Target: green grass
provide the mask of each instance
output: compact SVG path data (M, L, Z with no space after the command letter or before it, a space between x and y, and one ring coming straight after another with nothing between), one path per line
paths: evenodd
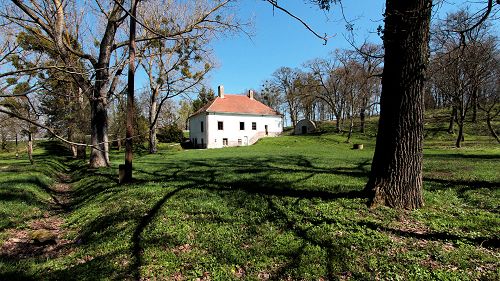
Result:
M436 136L425 143L424 184L425 207L412 212L381 208L369 210L360 194L367 179L374 147L374 137L355 135L352 142L365 144L365 150L351 150L352 144L345 143L345 135L325 133L313 136L288 136L260 140L255 146L207 150L181 150L178 146L162 145L157 155L136 154L134 161L134 184L117 185L117 166L123 162L123 154L113 152L111 168L89 171L83 162L50 156L50 148L39 148L34 168L24 159L17 159L10 154L0 158L0 212L0 243L7 240L12 230L30 229L27 222L41 217L52 208L50 187L58 173L69 172L73 178L70 209L60 215L65 219L65 237L73 242L50 257L40 255L21 259L0 255L0 279L69 280L133 279L188 280L202 279L221 280L331 280L346 278L361 279L428 280L499 280L500 254L498 247L500 228L500 174L499 170L500 148L482 136L475 136L465 149L453 149Z

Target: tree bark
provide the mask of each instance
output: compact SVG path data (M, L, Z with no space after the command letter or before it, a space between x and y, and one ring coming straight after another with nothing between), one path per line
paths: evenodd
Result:
M33 153L33 134L30 130L30 132L28 132L28 145L27 149L29 160L32 165L34 164Z
M471 99L472 111L472 115L471 122L473 123L477 122L477 117L478 99L478 91L477 87L474 87L474 89L472 93Z
M15 139L16 155L15 153L17 159L19 156L18 141L18 134L16 130Z
M341 123L341 118L342 120L341 114L333 114L335 115L336 123L336 132L339 133L343 130Z
M354 125L354 115L352 114L351 113L349 117L350 119L349 129L348 136L346 142L347 143L349 143L352 136L353 129Z
M77 154L77 146L75 144L71 144L69 145L72 156L72 158L76 159L78 155ZM71 142L72 140L73 142L73 134L71 128L68 128L67 131L67 140Z
M134 100L135 82L135 62L136 44L135 40L136 36L136 23L135 19L136 13L136 0L131 0L130 26L129 49L129 59L128 82L127 104L126 133L125 148L126 146L125 159L125 171L124 177L122 183L127 183L132 181L132 173L133 149L133 145L134 127L133 129L135 110Z
M363 103L361 107L360 114L360 132L361 134L365 134L365 129L366 111L367 111L366 109L368 102L366 98L364 98L363 101Z
M157 113L157 102L158 94L159 94L157 89L151 89L152 91L151 101L149 115L149 129L150 127L149 136L149 154L153 154L157 153L157 138L156 133L157 133L156 129L157 127L156 122L153 126L153 124L155 121L155 117Z
M90 156L90 168L96 168L109 166L108 143L108 123L106 103L105 104L104 98L99 99L94 98L91 102L91 142L92 146Z
M450 117L448 131L449 134L454 134L454 128L455 120L457 120L457 110L456 106L452 106L452 111L450 115Z
M429 29L432 4L432 0L410 0L406 1L386 0L385 25L383 39L385 52L380 105L380 115L375 152L372 164L370 177L365 189L369 198L369 207L375 207L381 205L404 209L415 209L423 206L422 185L423 133L424 114L424 84L426 68L428 63L428 53Z
M459 128L457 138L455 145L458 149L459 148L461 147L461 143L464 139L463 131L464 121L463 119L457 122Z

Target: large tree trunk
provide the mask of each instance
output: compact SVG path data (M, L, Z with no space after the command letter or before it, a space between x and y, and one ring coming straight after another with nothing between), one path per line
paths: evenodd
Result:
M432 4L432 0L386 0L385 25L383 40L385 49L384 68L382 80L382 90L380 104L380 117L375 152L372 164L370 177L365 189L368 194L370 207L384 205L395 208L410 209L420 208L423 204L422 187L422 176L424 105L423 87L428 57L429 28Z
M107 110L104 98L97 98L91 101L91 141L92 147L90 155L90 168L96 168L109 166L108 145L108 129Z
M341 115L339 114L335 114L336 124L336 132L339 133L342 131L341 124Z

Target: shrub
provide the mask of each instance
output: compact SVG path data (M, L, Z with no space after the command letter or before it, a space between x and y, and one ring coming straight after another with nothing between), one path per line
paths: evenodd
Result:
M180 129L175 125L168 125L164 127L163 127L158 130L157 137L159 142L168 143L174 142L178 143L182 142L183 138L183 131Z

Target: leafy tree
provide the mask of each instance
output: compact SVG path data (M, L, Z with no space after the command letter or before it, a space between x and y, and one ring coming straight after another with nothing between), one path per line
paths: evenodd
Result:
M215 99L215 94L213 90L212 89L208 89L208 90L203 86L199 92L197 98L198 99L193 100L192 105L192 111L195 112L202 108L204 105L211 101Z
M168 125L160 128L160 129L158 133L158 140L163 143L178 143L182 142L183 138L183 132L179 127L174 124L170 125Z

